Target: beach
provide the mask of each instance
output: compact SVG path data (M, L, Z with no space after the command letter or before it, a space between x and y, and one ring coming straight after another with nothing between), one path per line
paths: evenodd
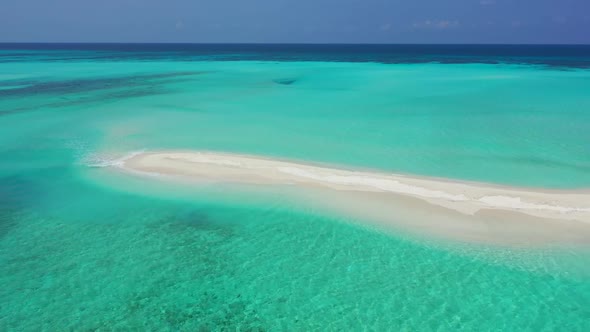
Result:
M133 153L112 164L119 168L136 174L174 179L193 180L195 185L204 180L225 183L252 184L266 186L281 185L320 190L324 195L319 194L316 200L346 213L378 221L385 226L419 229L424 233L441 235L455 239L499 243L550 243L554 242L590 244L590 193L586 190L549 190L529 189L488 184L394 174L372 171L344 169L256 156L213 152L185 151L158 151ZM414 215L400 218L400 211L408 211L411 215L413 209ZM425 210L431 213L430 217L422 215Z

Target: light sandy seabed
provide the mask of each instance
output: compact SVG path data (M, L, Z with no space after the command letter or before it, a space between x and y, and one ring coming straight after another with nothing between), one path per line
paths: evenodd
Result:
M309 203L321 205L356 218L373 221L381 226L465 241L517 245L544 244L590 244L590 192L586 190L542 190L517 188L470 182L465 182L364 171L350 170L254 156L209 152L172 151L134 153L114 164L119 168L140 175L160 174L169 179L205 180L229 183L265 185L289 185L304 189Z

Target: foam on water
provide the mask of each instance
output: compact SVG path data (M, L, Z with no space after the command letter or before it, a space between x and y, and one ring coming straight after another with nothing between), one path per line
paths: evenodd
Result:
M128 153L122 156L110 156L104 153L90 153L82 160L82 164L89 167L103 168L104 167L124 167L125 161L143 153L145 153L145 150L136 150Z
M582 207L566 207L557 205L545 204L539 204L527 202L520 197L496 196L485 196L477 200L492 207L503 207L515 209L543 210L547 210L554 211L562 213L583 212L590 212L590 208Z
M452 201L466 201L470 199L466 196L461 194L456 195L437 190L433 190L421 187L404 184L396 180L391 180L380 178L373 178L368 176L322 175L305 170L292 167L278 167L277 169L281 172L318 181L342 185L365 186L388 192L408 194L429 198L440 198Z
M323 182L341 185L358 186L365 186L388 192L413 195L418 197L442 199L457 202L476 201L484 204L492 208L505 208L529 210L549 210L563 213L578 212L590 212L590 207L570 207L548 204L540 204L528 202L519 197L499 196L484 196L480 198L473 199L463 194L453 194L443 191L430 189L423 187L401 183L400 181L381 178L375 178L368 176L355 175L351 176L341 175L324 175L293 167L278 167L277 170L289 174L318 181Z

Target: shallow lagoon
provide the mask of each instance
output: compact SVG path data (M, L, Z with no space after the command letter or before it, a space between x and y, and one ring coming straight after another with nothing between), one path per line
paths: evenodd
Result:
M2 281L0 323L2 330L170 329L335 330L358 328L408 330L589 330L590 254L583 248L511 249L447 243L399 234L383 234L357 221L323 213L282 198L245 200L239 195L179 194L173 189L140 184L87 165L108 161L131 151L146 149L200 149L250 153L424 175L540 187L586 187L590 184L589 73L586 69L506 64L396 64L329 62L223 61L177 61L173 59L61 60L35 57L0 64L0 253Z

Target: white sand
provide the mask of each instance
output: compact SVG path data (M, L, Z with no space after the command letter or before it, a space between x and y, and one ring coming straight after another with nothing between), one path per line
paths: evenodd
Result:
M282 184L329 189L329 191L346 192L350 197L342 211L347 210L351 211L366 210L366 215L375 214L375 209L381 209L391 204L383 203L380 208L368 207L373 201L395 199L398 204L402 197L413 198L412 202L423 201L448 211L456 212L464 216L479 216L480 222L485 221L487 233L489 229L490 215L503 219L510 212L513 219L535 226L535 220L539 220L537 225L547 224L547 220L561 221L561 225L567 225L568 232L582 231L584 237L590 229L590 190L538 190L474 183L364 171L355 171L259 157L233 154L206 152L184 152L164 151L135 153L117 163L117 167L136 172L153 173L196 179L202 179L232 183L269 184ZM361 194L363 198L353 210L350 206ZM385 210L381 214L385 222L391 211ZM549 229L559 229L559 224L553 223ZM422 209L419 205L411 203L413 209ZM441 224L437 222L437 228L444 228ZM527 215L527 218L514 218Z

